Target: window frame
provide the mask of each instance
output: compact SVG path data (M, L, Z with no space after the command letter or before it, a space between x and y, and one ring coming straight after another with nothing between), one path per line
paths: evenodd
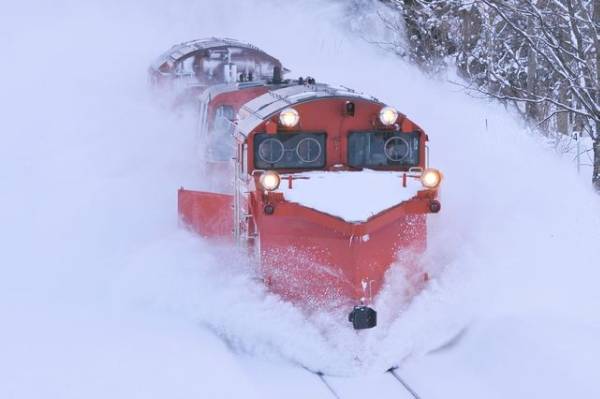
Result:
M252 139L252 150L253 164L255 169L266 170L322 170L326 168L327 164L327 153L328 135L326 131L295 131L291 132L279 131L273 134L272 133L260 132L255 133ZM322 154L318 157L323 161L318 165L306 165L308 164L292 166L287 165L283 166L274 166L276 163L272 166L264 167L266 162L262 160L258 154L260 143L269 138L273 138L295 136L306 135L299 139L297 144L305 138L314 138L320 142ZM257 139L265 137L265 139L257 143ZM322 141L315 137L316 136L321 137ZM286 150L284 144L284 151L291 151L288 149ZM292 151L296 151L295 147Z
M407 170L413 167L417 167L422 163L421 155L422 137L421 133L417 130L411 132L407 132L391 130L358 130L348 132L346 139L346 159L347 165L353 168L380 170ZM350 149L352 141L352 137L356 135L376 135L378 134L384 135L384 141L386 142L393 137L408 138L409 134L411 138L415 138L418 140L417 147L414 151L416 162L391 161L385 154L388 164L382 165L378 165L365 163L361 164L351 163L351 153ZM385 137L385 135L389 135L389 137Z

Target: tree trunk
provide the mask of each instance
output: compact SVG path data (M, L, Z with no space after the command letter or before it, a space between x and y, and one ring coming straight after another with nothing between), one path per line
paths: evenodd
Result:
M593 148L594 157L593 162L593 172L592 181L595 188L600 192L600 120L600 116L596 115L595 131L593 137L594 141ZM600 84L600 45L596 37L595 43L596 59L596 85ZM600 0L593 0L593 9L592 14L594 23L600 23ZM600 91L596 86L595 97L597 103L600 103Z
M596 190L600 192L600 140L596 139L594 142L593 147L594 151L593 172L592 182Z
M569 113L564 111L560 113L561 110L556 110L560 112L555 116L556 118L557 130L562 134L567 135L571 134L569 123ZM568 87L566 82L561 82L559 89L559 101L563 104L569 104L570 102L568 96L569 92L568 91Z
M597 87L600 83L600 40L597 36L594 41L594 47L596 59L596 83L595 96L597 103L600 103L600 91ZM600 24L600 0L593 0L593 8L592 15L593 21L596 25ZM600 123L597 123L596 126L597 127L596 132L597 135L600 134Z
M529 96L534 98L537 97L537 58L537 54L531 46L528 49L527 79L526 85ZM529 101L526 105L526 113L528 117L535 121L539 121L538 109L538 105ZM532 16L529 16L527 20L527 32L532 38L535 34L534 20Z

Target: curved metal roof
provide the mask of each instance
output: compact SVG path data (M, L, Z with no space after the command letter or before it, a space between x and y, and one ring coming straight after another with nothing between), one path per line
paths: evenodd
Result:
M268 85L267 81L262 81L241 82L225 83L208 86L205 90L200 93L198 98L202 101L208 102L212 99L221 94L239 90L249 88L264 86Z
M271 116L287 107L312 100L326 98L357 98L374 102L381 103L378 99L355 91L345 87L335 87L324 84L294 84L270 91L246 103L239 111L238 129L242 134L246 135L258 125Z
M208 49L222 47L235 47L253 50L263 54L280 64L279 60L276 59L254 45L229 38L220 38L213 37L189 41L174 45L167 51L160 56L152 63L151 67L157 69L164 63L169 60L176 62L177 61L193 53L199 52Z

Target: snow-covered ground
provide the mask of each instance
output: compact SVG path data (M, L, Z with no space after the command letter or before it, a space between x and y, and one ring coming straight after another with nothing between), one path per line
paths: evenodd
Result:
M599 230L600 202L567 159L560 159L529 135L502 107L469 98L452 86L429 78L363 40L360 35L380 36L379 26L366 0L361 18L349 22L345 2L256 0L115 2L14 2L3 6L0 16L1 83L0 206L0 269L0 398L29 398L328 397L321 383L296 365L339 375L334 384L349 386L377 383L381 371L398 364L403 375L426 398L519 398L600 397L595 368L600 352ZM350 330L343 315L316 314L309 317L264 291L241 256L229 248L217 248L179 229L176 220L176 188L204 184L194 149L194 118L155 103L146 87L146 67L154 57L175 42L212 35L246 39L280 58L294 73L368 92L399 108L430 134L431 165L444 171L443 212L435 217L427 262L439 272L432 285L405 310L397 302L403 279L393 273L377 305L381 319L378 328L358 334ZM468 330L455 345L428 353L467 324Z

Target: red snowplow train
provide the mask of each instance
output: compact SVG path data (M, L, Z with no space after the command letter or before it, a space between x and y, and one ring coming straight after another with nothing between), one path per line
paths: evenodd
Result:
M210 171L229 183L212 192L180 188L178 195L178 210L184 224L203 237L241 243L255 260L258 272L270 290L286 299L305 306L348 306L349 320L356 329L371 328L377 324L376 311L372 308L373 300L382 287L386 273L396 261L399 252L422 253L426 247L428 214L440 212L438 192L442 177L440 172L427 166L427 136L423 129L395 109L375 99L345 88L338 88L315 82L314 78L284 79L285 70L279 61L253 46L228 39L211 38L175 46L172 50L177 56L164 55L152 67L150 73L156 83L174 82L181 78L176 72L185 70L177 62L203 66L190 69L195 75L186 89L199 112L203 156ZM418 262L403 262L404 271L417 292L429 278ZM182 48L188 49L189 55L183 54Z

